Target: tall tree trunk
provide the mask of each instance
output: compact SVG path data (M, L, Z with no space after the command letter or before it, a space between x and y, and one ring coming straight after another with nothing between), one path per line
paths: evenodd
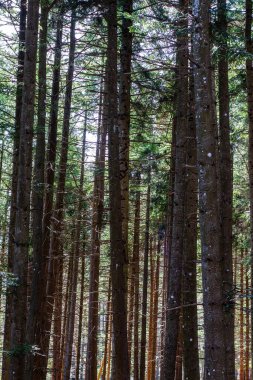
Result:
M74 69L75 47L76 43L75 34L75 27L76 19L75 10L73 10L71 18L70 35L70 39L69 58L67 78L64 109L63 124L59 169L59 173L54 211L52 219L52 229L54 232L51 237L50 246L50 259L48 272L47 293L47 298L46 302L43 306L44 310L43 317L42 330L44 333L41 342L42 360L40 371L44 371L44 375L46 374L45 370L47 366L48 355L52 317L53 310L54 298L59 270L59 263L61 259L59 252L62 229L62 225L64 212L64 204L65 184L67 167L68 153L69 129L70 124L71 104L72 90Z
M38 95L38 114L36 136L37 134L37 140L35 157L33 186L32 203L33 207L32 218L32 245L33 249L32 278L30 305L27 322L26 333L26 340L28 344L33 345L35 344L35 337L37 318L41 302L42 302L40 288L41 276L43 273L43 252L42 248L43 244L43 228L42 230L43 216L44 184L45 156L45 133L46 111L46 69L47 47L47 27L48 13L47 2L42 7L40 21L39 46ZM33 378L33 363L34 353L27 353L26 372L27 380Z
M253 61L251 58L247 58L246 63L247 94L248 116L248 121L249 127L248 131L249 136L248 147L248 162L249 180L250 202L250 237L251 273L251 286L253 286ZM252 0L246 0L246 14L245 37L245 41L247 53L253 55L252 25ZM253 302L251 299L251 332L252 336L251 343L251 360L253 364L253 306L252 308Z
M219 38L219 48L220 46L218 66L219 86L219 136L220 140L219 149L220 155L219 159L220 179L220 186L221 192L220 203L221 241L221 253L223 256L223 290L227 300L225 310L224 317L225 345L225 352L226 370L225 379L230 380L235 379L235 358L234 335L234 313L233 290L233 276L232 253L232 190L233 186L232 169L232 157L230 141L229 94L228 65L227 27L227 9L226 0L218 0L218 16Z
M174 194L175 172L175 160L176 138L176 117L174 114L173 118L172 127L171 135L172 133L170 148L170 159L169 182L169 187L167 197L167 202L168 202L166 214L166 225L165 238L164 261L164 270L163 293L163 300L162 323L161 346L161 358L160 369L161 379L163 379L164 373L164 353L166 330L167 308L170 269L171 246L172 240L173 214Z
M72 292L70 296L71 298L69 314L69 323L67 327L65 358L64 360L63 377L64 380L69 380L70 376L71 365L72 359L72 351L74 331L75 321L76 300L77 290L78 269L80 250L80 242L81 224L83 192L84 176L84 162L85 158L86 138L87 112L86 110L85 119L85 125L83 134L82 153L81 167L79 196L78 205L77 215L76 219L77 221L75 233L74 246L74 254L73 275Z
M17 83L16 94L15 117L15 124L14 139L12 163L11 201L10 210L8 245L8 261L7 265L8 273L13 273L14 245L15 223L16 216L17 186L18 167L19 155L20 133L22 102L23 84L24 66L25 48L24 50L26 25L27 5L27 0L20 0L19 36L19 46L17 68ZM3 350L2 375L2 380L8 380L10 360L9 356L5 354L10 348L10 342L11 328L13 317L11 306L12 304L12 292L7 290L6 301L4 335Z
M100 242L103 219L104 203L104 183L105 161L106 144L107 128L106 124L107 110L107 78L105 79L104 90L105 92L102 105L102 81L100 92L101 92L99 116L99 122L97 136L97 147L95 169L95 173L93 195L92 236L92 243L90 259L90 274L89 297L89 309L88 332L88 336L86 366L86 380L97 379L97 351L98 319L99 303L98 299L99 291L99 277L100 255Z
M132 40L132 30L131 32L132 20L133 0L123 0L123 5L122 9L123 13L121 30L122 32L121 39L122 37L122 42L120 54L120 77L119 100L119 124L120 146L120 171L121 193L122 230L123 242L125 245L125 249L126 259L128 259L128 232L129 210L129 148L130 140L129 142L130 118L130 101L131 79Z
M19 159L18 165L16 214L15 229L14 255L13 264L13 273L15 280L15 290L12 298L13 320L11 328L11 349L19 354L11 356L10 371L10 379L21 379L24 373L26 316L27 306L27 271L29 244L30 199L32 162L32 150L35 94L36 76L36 62L39 10L39 0L30 0L28 3L28 10L25 49L23 87L20 132Z
M168 309L167 313L166 332L164 355L164 378L174 380L177 346L179 331L179 325L180 307L182 299L182 272L183 256L185 205L185 174L186 152L186 143L188 123L187 111L188 105L188 17L187 13L188 9L188 4L187 0L180 0L179 5L180 9L183 14L179 22L180 33L177 38L177 80L176 123L175 179L174 190L173 217L172 242L170 261L171 274L169 278L168 303L167 304Z
M119 153L119 131L117 127L117 121L118 117L117 112L117 0L108 0L108 11L107 15L108 27L108 48L107 52L108 66L108 92L110 95L108 99L108 144L109 166L109 182L110 204L110 240L111 270L112 292L113 330L113 334L115 353L113 358L115 370L113 376L113 380L129 380L129 367L127 337L127 329L126 284L126 256L125 247L123 243L122 224L122 215L118 212L121 208L121 191L120 176Z
M219 219L217 170L215 117L213 104L214 100L212 91L211 78L210 35L209 37L210 16L209 1L203 0L193 3L194 19L193 58L195 63L194 68L194 78L196 121L198 174L199 184L199 212L202 254L203 297L204 313L205 347L204 379L219 380L224 378L226 370L225 365L225 352L224 329L223 323L224 319L223 305L224 306L222 269L220 246L220 226Z
M157 250L156 266L155 277L155 289L153 301L154 305L154 309L153 314L154 312L153 323L153 343L151 359L151 366L152 364L151 373L151 380L155 380L156 376L156 361L157 341L157 334L158 314L158 308L159 288L160 264L160 258L161 242L160 237L158 237Z
M62 38L62 15L60 10L59 12L57 22L54 65L53 74L52 88L49 125L48 139L46 160L45 181L44 211L43 224L43 248L41 267L41 274L39 283L38 283L41 302L39 305L40 308L38 313L34 317L37 321L34 320L34 324L36 328L35 333L35 344L42 349L45 333L43 323L45 310L44 306L46 302L46 292L47 272L49 252L50 236L50 224L52 215L53 201L53 189L55 174L56 147L57 141L58 108L60 79L61 56ZM38 376L40 371L46 371L44 359L43 355L35 355L33 359L33 368Z
M188 124L186 166L186 185L185 189L186 193L185 210L184 252L183 271L183 332L184 380L200 380L199 363L198 334L197 299L197 273L196 269L197 257L197 209L198 205L197 192L198 181L197 174L197 156L196 131L194 105L194 92L193 75L191 75L190 80L189 105L190 103Z
M137 172L136 177L136 186L135 211L134 227L133 248L133 266L135 267L134 286L134 325L133 329L134 329L133 333L134 349L134 380L139 380L139 270L140 264L139 266L140 236L140 174L141 173Z
M150 213L151 183L150 185L151 179L151 169L149 165L148 169L147 178L148 185L147 190L146 210L145 233L144 262L143 277L142 300L142 306L141 329L141 337L140 360L140 380L145 380L146 356L146 347L147 313L147 297L148 275L148 266L149 246L150 224Z

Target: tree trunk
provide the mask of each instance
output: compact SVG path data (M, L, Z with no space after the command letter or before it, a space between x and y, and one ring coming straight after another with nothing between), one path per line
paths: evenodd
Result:
M117 32L117 4L116 0L108 0L108 11L107 15L108 27L108 48L107 52L108 66L108 92L110 95L108 99L108 144L109 166L109 183L110 205L110 240L111 270L112 292L113 330L113 334L115 353L113 358L114 362L113 368L115 368L113 375L113 380L129 380L129 367L127 337L127 318L126 295L127 288L126 285L126 256L125 247L123 243L122 224L122 215L118 212L121 208L121 191L120 176L119 153L119 131L117 127Z
M15 117L15 126L14 141L12 163L11 201L10 208L9 226L8 247L8 261L7 265L8 273L13 273L14 245L15 223L16 216L17 186L18 167L19 155L20 133L22 102L23 84L24 66L25 48L24 50L25 40L26 21L27 9L26 11L27 4L27 0L20 0L19 38L19 46L17 68L17 83L16 94ZM3 351L2 374L2 380L8 380L9 375L10 357L4 353L10 350L10 343L11 327L13 319L13 315L11 307L13 301L12 298L12 292L7 289L6 300L5 317L4 334Z
M221 253L223 256L223 290L227 300L224 315L225 346L225 352L226 370L225 379L230 380L235 379L235 358L234 335L234 313L233 290L233 276L232 253L232 190L233 186L232 161L232 155L230 141L229 95L228 63L227 28L227 11L226 0L218 0L218 16L219 38L219 48L220 46L218 66L219 86L219 136L220 140L219 149L220 155L219 159L220 179L220 184L221 194L220 201L221 243Z
M86 366L86 380L92 380L97 378L97 351L98 319L99 303L98 299L99 291L99 277L100 255L100 244L104 207L104 183L105 161L106 144L107 128L106 124L107 110L107 77L103 88L105 92L102 106L102 95L100 99L99 122L97 136L97 147L95 168L93 196L92 235L91 239L92 243L90 259L90 274L89 297L89 308L88 331L88 336ZM102 93L102 81L100 92Z
M55 53L53 75L51 100L49 126L47 152L46 159L45 182L44 210L43 225L43 249L41 266L42 270L39 283L40 289L39 290L41 301L40 308L38 314L33 317L38 319L34 323L36 328L35 335L35 344L42 349L45 332L43 324L45 310L44 306L46 302L46 290L47 274L50 239L50 226L52 214L53 202L53 190L55 174L56 147L57 141L58 108L59 96L60 75L61 59L62 35L62 13L59 11L57 22L57 26L55 48ZM33 366L36 371L37 376L39 376L39 372L46 371L44 357L40 355L35 355L33 359Z
M250 202L250 234L251 276L251 286L253 286L253 61L251 58L247 58L246 63L246 72L247 94L248 116L248 123L249 127L248 132L249 136L248 147L248 162L249 180ZM252 0L246 0L246 14L245 37L245 41L247 53L253 55L252 25ZM251 300L251 360L253 364L253 310L252 303L253 305L253 300Z
M77 222L76 226L74 242L74 257L73 270L72 287L69 315L69 322L67 327L66 336L66 346L64 363L63 374L63 380L69 380L70 376L71 365L72 359L72 351L74 331L75 321L76 300L77 290L78 269L80 250L80 243L81 223L83 196L84 170L85 153L86 143L86 136L87 114L86 110L85 119L85 125L83 134L82 155L81 165L79 197L78 204L77 216L76 218Z
M32 201L33 208L32 217L32 242L33 252L32 275L32 279L30 303L30 307L28 315L26 331L26 341L31 345L35 345L35 337L37 318L41 302L42 302L40 289L41 281L42 281L41 276L43 273L43 252L42 248L43 244L43 228L42 230L43 216L44 184L45 158L45 133L46 111L46 70L47 48L47 25L48 15L47 2L42 7L40 21L39 48L38 93L38 111L37 128L36 132L37 136L37 140L35 156L34 173ZM27 380L33 378L33 361L34 355L28 352L26 366L26 372Z
M222 268L220 246L220 223L219 219L217 171L215 116L213 104L214 100L212 91L211 78L210 35L209 37L210 17L209 1L202 0L199 2L195 1L193 6L194 14L194 35L193 40L194 78L196 121L198 174L199 184L199 212L202 254L203 297L204 313L205 345L205 351L204 378L212 380L224 379L226 370L225 365L224 317L223 305L224 305L222 272Z
M67 167L68 153L69 129L70 123L71 103L73 78L74 70L75 46L76 42L75 37L75 12L73 9L71 18L70 35L70 39L69 58L67 78L64 109L63 124L59 169L59 173L55 205L52 220L52 229L54 232L51 237L49 254L50 258L48 273L47 294L47 298L46 302L43 306L44 311L43 316L42 331L44 331L41 341L41 350L44 356L42 356L42 364L39 370L42 371L47 368L48 353L53 309L55 291L56 289L56 281L59 271L59 263L61 259L59 249L62 230L62 226L64 211L64 206L65 184Z
M76 380L79 380L80 367L81 357L81 344L82 340L83 322L83 312L84 294L84 290L85 270L85 247L84 245L81 260L81 282L80 297L79 312L78 333L77 345L76 366Z
M198 205L197 192L198 181L197 174L197 156L196 131L194 105L194 92L193 75L191 75L190 80L189 105L190 103L188 124L186 166L186 199L185 204L184 249L183 272L183 332L184 380L200 380L199 363L198 334L197 299L197 273L196 269L197 257L197 209Z
M174 380L178 337L179 335L179 325L180 307L182 300L182 277L183 255L185 207L185 174L186 152L186 147L188 123L187 111L188 105L188 17L187 13L188 9L188 2L185 0L180 0L179 4L180 9L183 14L179 23L179 27L181 31L177 38L177 79L176 124L175 180L174 189L173 218L172 241L170 260L171 274L169 278L168 303L167 304L168 309L167 314L164 356L164 379Z
M12 300L13 320L11 328L11 350L17 354L11 356L10 371L10 379L21 379L24 373L25 365L24 367L26 349L25 340L27 301L27 271L29 244L30 199L31 182L32 160L33 127L34 119L34 109L36 78L36 65L37 43L38 28L39 8L39 0L30 0L28 3L28 10L25 49L22 106L20 128L19 163L18 163L16 215L13 269L15 284Z
M145 380L146 356L146 335L147 325L146 327L147 321L147 297L148 275L148 266L149 246L150 224L150 203L151 191L150 187L151 177L151 169L149 165L148 169L147 178L148 185L147 192L146 210L145 233L144 261L143 277L142 300L142 306L141 329L141 341L140 364L140 380Z
M122 32L121 36L122 40L120 55L120 77L119 100L119 125L120 147L119 156L120 154L120 171L121 193L122 230L123 240L125 247L126 260L128 260L128 232L129 210L129 150L130 110L130 101L131 79L132 40L132 30L131 32L132 20L133 0L123 0L123 13L121 30Z

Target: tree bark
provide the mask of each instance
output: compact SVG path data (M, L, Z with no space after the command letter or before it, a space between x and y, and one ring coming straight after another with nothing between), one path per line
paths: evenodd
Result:
M61 60L62 34L62 14L59 10L57 21L54 64L52 85L48 139L46 157L45 180L44 208L43 225L43 237L41 271L40 280L38 284L41 301L39 305L40 308L38 314L33 317L37 319L34 323L36 328L35 335L35 344L41 348L43 344L43 340L45 336L45 332L43 324L45 310L44 308L46 301L46 287L49 251L50 239L50 227L52 215L53 201L53 191L55 175L56 148L57 142L58 107L59 97L60 76ZM37 376L39 375L38 371L46 371L44 357L40 355L35 355L33 359L33 364L34 370L38 369Z
M199 185L199 211L202 257L203 294L205 341L205 351L204 378L212 380L223 379L226 373L225 358L224 323L224 306L222 269L220 246L220 235L221 237L219 214L219 207L217 175L217 161L215 117L214 113L212 85L211 79L212 71L210 65L211 60L210 53L210 38L209 34L210 18L210 2L206 0L202 0L193 4L194 18L193 52L194 66L194 78L196 121L198 175Z
M233 290L233 276L232 253L232 197L233 185L232 162L232 156L230 140L229 91L228 68L227 23L227 9L226 0L218 0L218 19L219 41L219 53L218 70L219 84L218 88L219 92L219 150L220 188L221 192L220 201L221 243L221 253L223 256L223 290L227 301L225 306L224 319L225 343L226 379L231 380L235 379L235 358L234 335L234 313Z
M127 288L126 285L126 256L125 247L123 243L122 222L122 215L118 212L121 208L121 191L120 176L119 153L119 130L117 126L118 122L117 107L117 4L116 0L108 0L108 11L107 15L108 27L108 48L107 52L108 66L108 92L110 95L108 99L108 144L109 166L109 183L110 205L110 240L111 270L112 292L113 330L113 334L115 353L113 358L114 362L113 380L128 380L130 376L129 373L129 367L127 337L127 318L126 295Z
M61 259L59 249L62 230L62 226L64 211L64 206L65 184L67 167L68 153L69 129L70 124L71 104L72 90L74 69L75 47L76 43L75 34L75 27L76 19L75 10L73 10L71 18L70 35L70 39L69 58L64 108L62 137L59 167L59 173L54 211L52 222L52 229L54 232L51 237L49 255L50 257L48 273L47 292L46 304L42 305L44 310L43 317L42 330L44 333L41 339L41 350L43 353L41 367L37 370L45 373L41 377L46 375L49 345L53 308L56 285L56 281L59 271L59 263ZM38 372L37 376L40 376Z
M145 231L145 235L144 258L143 280L142 297L142 306L141 329L141 336L140 359L140 380L145 380L146 356L146 347L147 313L147 297L148 275L148 265L149 247L150 225L150 203L151 191L150 187L151 179L151 169L149 165L148 167L147 180L148 184L147 191L146 212Z
M10 370L10 379L21 379L24 374L24 366L26 348L25 343L26 318L27 306L27 268L28 262L29 240L30 202L32 159L33 125L34 121L34 109L36 78L36 60L39 11L39 0L30 0L28 4L27 27L26 31L25 48L24 68L22 102L20 129L19 156L17 183L17 190L15 230L14 247L13 272L15 282L12 300L13 319L11 329L11 351L16 354L11 355Z
M91 380L97 378L97 351L98 319L99 303L98 299L99 293L99 278L100 256L100 244L104 207L104 183L105 161L106 144L107 128L106 124L107 112L107 101L108 96L107 91L107 77L105 80L104 89L103 106L102 103L102 90L103 84L101 80L101 95L100 99L99 122L97 136L97 146L94 181L93 199L92 232L92 243L90 259L90 274L89 297L88 338L87 346L86 371L86 380Z
M187 149L186 162L186 185L185 189L186 193L185 209L184 244L183 275L183 334L184 380L200 380L199 363L198 332L197 299L197 273L196 269L197 257L197 209L198 205L197 192L198 183L197 172L197 156L196 131L194 105L194 92L193 75L191 75L190 80L189 103L189 108L188 129L186 151Z
M36 132L37 138L35 157L33 186L32 203L33 208L32 215L32 245L33 251L32 274L32 279L30 305L27 322L26 333L26 340L28 344L35 345L35 338L37 317L42 299L40 289L41 276L43 273L43 252L42 248L43 244L43 228L42 230L43 216L44 186L45 156L45 133L46 111L46 70L47 48L47 28L48 12L47 3L42 5L40 21L39 46L39 59L38 82L38 109L37 128ZM34 355L29 352L26 359L26 372L27 380L33 378L33 361Z
M246 60L246 72L247 94L248 118L248 158L249 183L250 201L250 244L251 266L251 286L253 286L253 61L249 56ZM246 14L245 37L246 52L253 55L252 25L252 0L246 0ZM253 300L251 300L251 360L253 364Z
M176 81L177 85L176 118L176 143L174 196L173 211L172 246L171 248L170 261L171 274L169 278L169 288L168 293L166 331L164 354L164 379L174 380L178 337L179 335L179 325L180 307L182 300L182 277L183 255L184 231L185 207L185 182L186 144L188 124L187 110L188 106L188 17L187 13L188 9L188 4L187 0L180 0L179 5L181 11L183 15L179 23L180 32L177 38L177 76Z
M18 167L19 155L20 133L22 103L23 85L24 65L25 51L24 47L25 43L26 18L27 14L27 0L20 0L19 37L19 46L17 68L17 81L16 94L15 117L15 126L14 139L12 163L11 201L10 208L9 226L8 247L8 264L7 262L8 273L13 273L14 245L15 223L16 216L17 186ZM4 334L3 351L2 374L2 380L8 380L9 372L10 360L9 356L5 354L10 348L10 342L11 328L13 317L11 306L12 304L12 292L7 289L6 300L5 317Z

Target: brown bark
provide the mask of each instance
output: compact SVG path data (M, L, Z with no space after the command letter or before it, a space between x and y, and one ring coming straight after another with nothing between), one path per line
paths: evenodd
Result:
M40 368L37 369L39 372L36 377L45 376L45 370L47 366L50 335L54 300L56 285L56 281L59 271L59 263L61 259L59 248L62 230L65 188L65 183L67 167L68 153L69 127L70 123L71 103L73 78L74 70L75 44L76 43L75 36L75 12L73 9L71 18L70 35L70 41L69 58L64 108L63 125L59 169L55 206L52 221L52 229L54 232L51 237L50 246L50 259L48 272L47 295L47 299L44 305L42 305L44 310L43 317L42 330L44 333L41 337L41 350L43 354ZM44 370L44 375L42 373Z
M126 293L127 289L126 284L126 256L125 247L123 243L122 222L122 215L118 212L121 208L121 193L120 176L119 153L119 131L117 127L117 31L117 4L116 0L108 0L107 16L108 28L108 48L107 52L108 76L108 92L110 95L108 98L108 144L109 166L109 183L110 205L110 245L111 267L112 295L113 327L114 351L113 362L113 370L112 380L129 380L129 367L127 337L127 316Z
M14 352L18 351L18 355L12 355L10 365L10 379L21 379L24 373L26 316L27 306L27 267L28 261L29 239L30 201L32 161L32 148L33 134L34 112L35 90L36 68L37 40L38 30L39 4L39 0L30 0L28 3L28 10L25 49L22 102L20 129L19 161L18 165L16 214L15 227L13 273L16 285L13 294L12 301L13 319L11 329L11 348Z
M44 210L43 225L43 249L41 266L42 270L39 283L40 287L39 291L42 302L41 302L39 311L37 315L37 321L34 322L36 327L35 336L35 343L38 347L42 347L41 342L44 338L45 333L43 323L45 310L44 306L46 302L46 291L47 273L49 252L50 236L50 223L52 215L53 201L53 189L55 174L56 147L57 141L58 108L59 96L60 73L61 61L62 31L62 15L59 11L57 22L54 65L53 74L52 88L49 125L48 139L46 159L45 182ZM46 371L44 357L40 355L35 355L33 359L33 366L35 371L37 367L41 371Z
M248 275L246 270L245 273L245 298L246 296L245 305L246 314L245 319L245 368L245 380L249 380L250 378L249 368L250 354L250 305L250 301L249 303L250 297L249 280Z
M245 360L244 355L244 277L243 258L243 249L241 249L241 254L240 273L240 369L239 376L240 380L244 380L244 364Z
M109 278L108 294L107 309L106 322L105 335L104 354L104 363L102 375L102 380L105 380L106 378L107 366L107 359L109 355L108 348L109 350L109 344L108 344L110 336L109 338L110 317L111 318L110 314L111 300L111 282Z
M212 380L217 380L223 378L226 371L225 364L224 317L224 298L222 289L223 285L222 274L222 269L220 246L220 226L218 202L218 186L217 179L216 134L212 87L211 76L212 74L210 66L211 59L210 54L210 38L209 34L210 20L210 5L209 1L203 0L200 2L194 2L193 8L194 12L194 35L193 39L194 79L196 119L197 151L199 190L199 212L202 255L203 293L205 341L205 351L204 378Z
M33 189L32 200L32 246L33 250L32 277L30 304L28 315L26 331L26 340L28 344L35 345L35 340L37 317L42 299L41 300L42 293L40 289L43 271L43 252L42 248L43 244L43 228L42 230L43 216L44 186L45 181L44 177L45 165L45 133L46 111L46 70L47 48L47 25L48 15L47 2L42 7L40 21L39 46L39 58L38 81L38 111L36 135L37 138L36 147L34 169ZM27 380L33 378L33 361L34 355L28 353L26 360L26 372Z
M185 178L186 148L186 143L188 124L187 112L188 104L188 37L187 33L188 27L188 2L184 0L180 0L179 4L180 9L183 14L178 26L181 30L177 38L177 63L176 94L177 98L176 103L176 128L175 175L174 192L173 215L172 242L170 258L170 262L171 274L169 278L168 301L167 305L168 309L167 313L165 345L164 352L164 378L174 380L177 346L179 331L179 325L180 307L182 300L182 274L183 256L185 205Z
M84 179L84 166L86 143L86 136L87 114L86 110L85 119L85 125L83 135L82 151L81 168L79 188L79 196L77 213L76 220L77 220L74 241L74 259L73 268L72 287L70 297L69 320L66 332L66 345L64 362L63 373L63 380L69 380L70 376L71 365L72 357L72 351L74 331L75 321L76 300L77 290L78 269L80 250L80 242L81 224L82 208L82 204L83 196L82 198Z
M151 236L150 241L150 287L149 308L149 323L148 344L148 352L147 373L147 380L151 380L152 372L152 359L153 339L154 333L153 329L154 317L154 306L155 280L154 276L155 274L154 268L153 247L153 240Z
M140 180L140 174L141 173L137 172L136 177L136 184L137 190L136 188L135 209L134 227L133 248L133 266L135 267L134 282L134 324L133 328L134 356L134 380L139 380L139 261L140 239Z
M92 233L91 239L92 243L90 259L90 273L89 298L88 336L86 364L86 380L91 380L97 377L97 346L98 324L98 319L99 303L98 299L99 293L99 277L100 255L100 242L103 219L104 203L104 183L105 161L106 142L107 130L106 124L107 104L107 78L104 87L105 92L102 107L102 81L100 92L101 92L99 116L99 122L97 136L97 145L95 169L94 180L93 198Z
M147 192L146 209L145 232L144 260L143 276L142 299L142 304L141 327L141 336L140 359L140 380L144 380L145 376L146 360L146 341L147 319L147 297L148 275L148 261L149 251L150 229L150 208L151 188L150 190L151 182L151 169L149 165L147 176Z
M197 192L198 181L197 174L197 156L196 133L194 106L194 94L193 77L191 74L190 81L189 103L190 105L189 112L187 142L186 148L187 152L186 157L186 185L185 189L186 193L185 209L184 244L183 275L183 332L183 344L184 348L183 353L184 361L184 379L193 380L199 380L200 376L199 367L198 330L197 301L197 273L196 269L197 257L197 209L198 205Z
M59 272L59 274L56 289L56 293L54 306L53 331L53 353L52 376L52 380L61 380L61 371L62 367L61 358L61 349L62 327L62 311L63 289L63 273L62 268Z
M250 244L251 266L251 286L253 286L253 61L249 56L246 60L246 72L247 94L248 118L248 158L249 183L250 199ZM252 0L246 0L246 14L245 37L246 52L253 55L252 25ZM253 306L252 308L253 301L251 301L251 334L253 337ZM251 360L253 364L253 339L251 336Z
M81 283L80 295L79 312L78 331L77 346L76 365L76 369L75 376L76 374L76 379L79 379L80 370L81 354L82 331L83 327L83 319L84 309L83 305L84 301L84 291L85 261L85 246L83 246L83 251L81 255L81 279L80 283ZM84 241L85 239L85 233L84 235Z
M119 100L119 118L118 116L119 124L120 146L120 171L121 193L122 230L123 242L125 245L125 250L126 258L128 258L128 232L129 210L129 150L130 110L130 101L131 79L132 40L132 33L131 31L132 21L131 17L133 8L133 0L123 0L123 13L121 31L122 32L121 36L120 67L120 77ZM128 17L125 17L127 13Z
M226 0L218 0L218 18L219 42L219 59L218 63L219 91L219 153L220 183L221 195L220 199L221 231L221 253L223 256L223 290L227 300L225 308L224 318L225 344L225 352L226 370L225 379L230 380L235 379L235 358L234 335L234 313L233 290L233 276L232 253L232 191L233 187L232 160L232 156L230 140L229 95L228 64L227 27L227 9Z
M13 273L14 238L15 230L16 207L17 187L18 164L19 158L19 151L20 129L21 117L22 101L23 85L24 63L25 52L24 48L25 40L26 20L27 10L27 0L20 0L20 7L19 30L19 46L17 68L17 84L16 93L15 116L15 127L13 151L12 164L11 200L10 209L9 225L8 248L8 260L7 267L9 273ZM2 374L3 380L8 380L10 360L9 356L3 354L10 349L10 341L11 327L13 316L11 308L12 302L12 292L7 289L6 300L5 317L4 334L3 351Z

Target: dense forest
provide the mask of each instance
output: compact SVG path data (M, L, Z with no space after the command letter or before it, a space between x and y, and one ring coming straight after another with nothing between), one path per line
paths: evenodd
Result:
M253 33L253 0L25 0L0 0L0 351L0 378L7 380L253 380Z

